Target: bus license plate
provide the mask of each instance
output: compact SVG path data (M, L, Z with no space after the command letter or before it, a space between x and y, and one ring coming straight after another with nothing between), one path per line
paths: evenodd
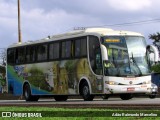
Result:
M127 91L135 91L135 88L131 87L132 88L127 88Z

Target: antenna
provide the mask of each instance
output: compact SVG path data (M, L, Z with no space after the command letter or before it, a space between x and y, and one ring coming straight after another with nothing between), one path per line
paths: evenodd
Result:
M74 27L73 30L86 30L86 27Z

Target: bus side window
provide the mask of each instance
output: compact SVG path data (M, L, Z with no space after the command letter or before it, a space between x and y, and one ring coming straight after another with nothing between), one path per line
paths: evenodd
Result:
M66 48L65 55L66 53L66 58L70 58L71 56L71 41L66 41Z
M59 48L60 48L58 41L57 43L51 43L49 46L49 58L50 60L55 59L59 59L59 50L60 52Z
M48 49L47 51L47 45L39 45L37 48L37 59L38 61L42 61L47 60L47 53Z
M86 57L87 53L87 45L86 38L80 38L76 40L75 41L75 57Z
M23 47L21 48L16 48L15 60L16 64L21 64L25 62L25 48Z
M101 56L101 52L99 40L97 37L91 36L89 38L89 54L90 64L92 69L95 74L102 75L102 64L101 60L102 60Z
M75 57L80 57L81 49L81 44L79 43L81 43L80 39L76 40L75 41Z
M82 38L84 39L81 39L81 56L86 56L87 54L87 43L86 38Z
M71 58L71 41L64 41L66 42L62 42L62 50L61 57L64 58Z
M35 47L33 46L30 46L26 47L26 62L35 62Z
M15 50L13 49L9 49L7 53L7 59L8 63L12 65L13 64L15 63Z

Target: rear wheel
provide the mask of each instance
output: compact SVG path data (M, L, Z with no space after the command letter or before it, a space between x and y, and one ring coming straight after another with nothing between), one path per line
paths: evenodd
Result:
M84 101L92 101L94 97L94 96L90 94L90 92L89 87L87 82L84 82L82 85L81 92L82 98L83 96Z
M29 84L25 84L24 88L23 92L24 90L23 94L26 101L38 101L39 97L40 96L32 96L31 94L31 90Z
M68 97L67 95L56 95L58 96L54 96L54 99L57 101L65 101L69 98Z
M105 100L106 100L111 96L109 95L104 95L101 97Z
M128 100L133 98L133 95L131 94L120 94L120 98L123 100Z

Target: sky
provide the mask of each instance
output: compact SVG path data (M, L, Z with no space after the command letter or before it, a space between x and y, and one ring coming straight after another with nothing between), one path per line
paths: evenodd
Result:
M142 33L145 37L148 44L152 43L148 36L153 33L160 32L160 16L159 11L160 13L160 0L20 0L21 14L21 21L22 41L24 42L32 40L32 41L40 39L45 38L50 35L58 34L70 31L75 27L85 27L100 26L114 29L115 30L124 30L138 32ZM6 48L10 45L14 43L18 42L18 25L17 0L0 0L0 48ZM128 23L139 22L139 24L135 24L123 25L115 26L115 24L119 24ZM149 22L141 22L139 21L147 21L152 20ZM156 19L159 19L159 20L151 21Z

